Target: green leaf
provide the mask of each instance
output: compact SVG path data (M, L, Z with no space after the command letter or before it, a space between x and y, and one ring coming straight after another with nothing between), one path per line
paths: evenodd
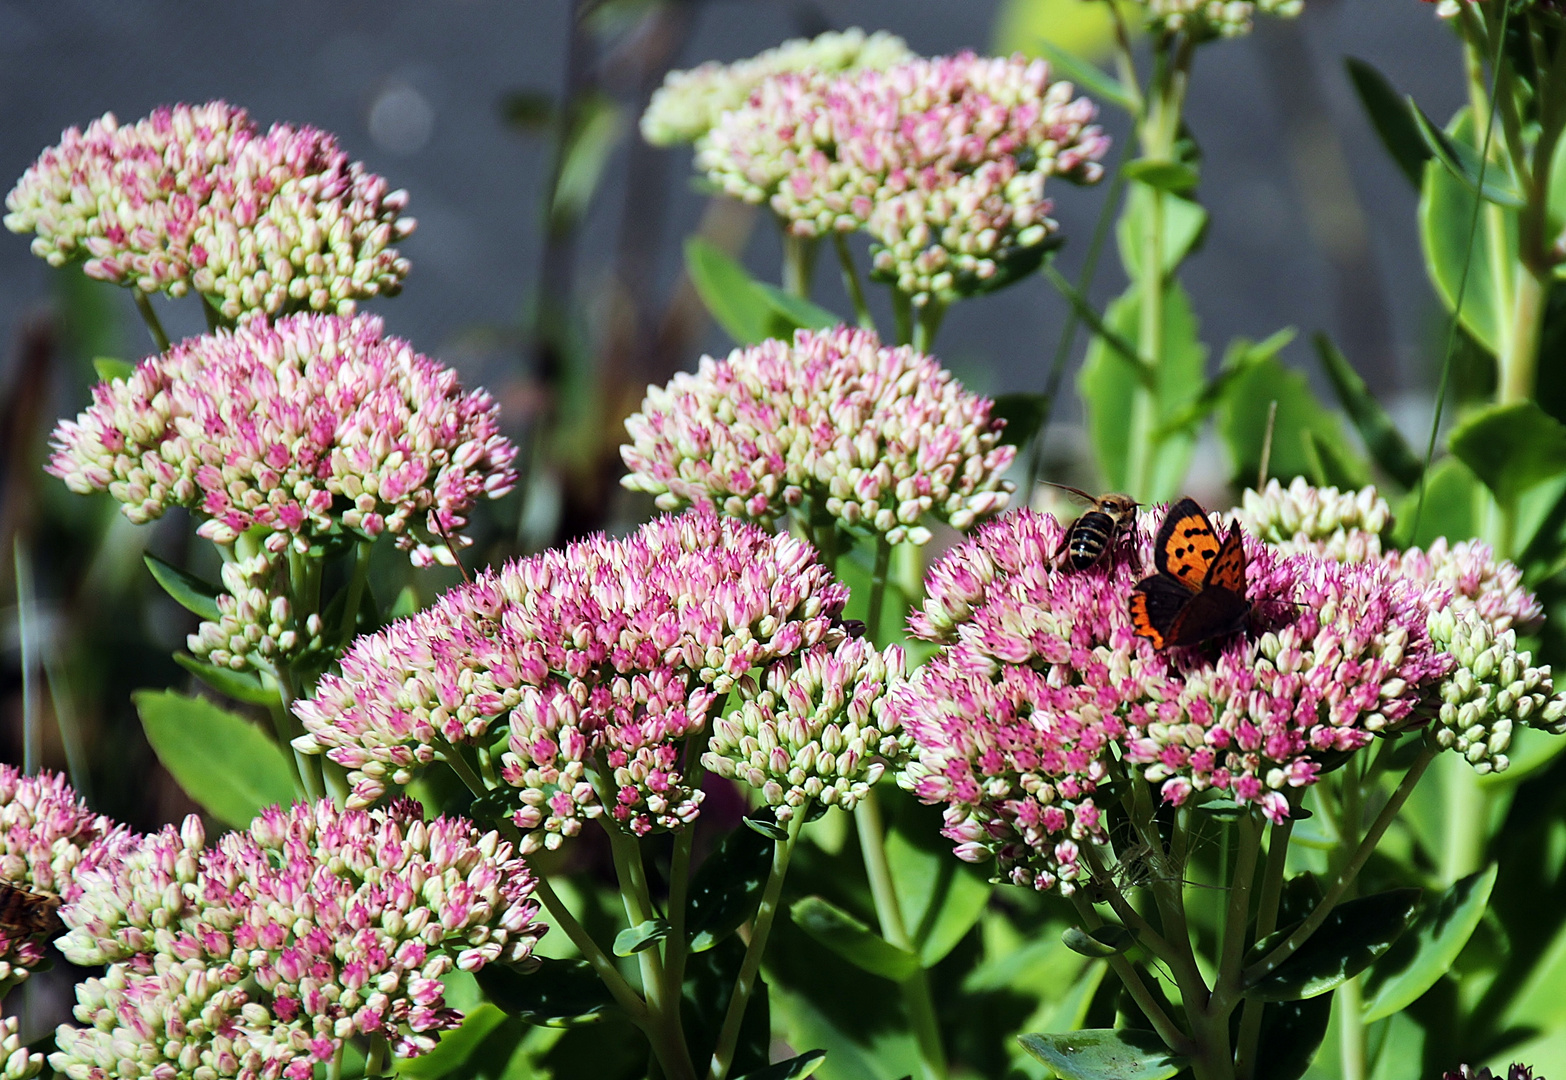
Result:
M892 821L885 840L886 856L911 944L926 969L944 960L982 916L994 889L986 870L953 858L949 844L939 841L940 813L931 807L922 807L902 795L886 800Z
M1264 1049L1255 1063L1254 1080L1300 1080L1310 1067L1327 1033L1332 1011L1332 998L1328 994L1307 1000L1267 1003L1264 1008L1259 1044Z
M1372 1023L1409 1007L1450 970L1479 924L1486 910L1499 868L1496 864L1458 881L1431 902L1424 904L1414 925L1373 969L1365 981L1363 1011L1364 1023Z
M1088 933L1076 927L1069 927L1062 933L1061 942L1075 953L1092 958L1105 958L1123 953L1135 944L1135 938L1125 927L1114 924L1107 924Z
M255 705L274 706L280 701L277 691L267 686L252 672L240 672L218 666L183 653L176 653L173 658L180 666L214 689L237 701Z
M774 318L770 336L781 337L790 335L794 329L820 330L833 328L843 324L844 320L831 311L806 299L787 292L770 283L753 280L753 287L758 290L773 311L783 322L779 326L779 320Z
M1340 903L1330 912L1319 928L1291 955L1269 971L1250 974L1243 992L1252 999L1263 1001L1291 1001L1307 999L1327 993L1370 966L1376 959L1385 954L1414 918L1421 890L1407 887ZM1254 945L1247 958L1247 967L1259 963L1294 931L1295 925L1275 932Z
M412 585L406 585L399 592L391 607L386 614L387 622L411 616L419 610L419 593Z
M487 964L475 973L475 978L487 997L503 1011L530 1024L552 1027L568 1027L599 1021L614 1005L608 991L589 963L583 960L540 958L536 969L524 973L500 963Z
M191 798L220 821L234 827L247 827L259 811L277 804L286 805L296 797L292 773L284 751L253 724L206 701L172 692L143 690L132 695L148 740L160 761Z
M1448 313L1454 309L1466 265L1467 271L1461 315L1461 326L1492 355L1496 354L1512 314L1509 302L1510 282L1495 278L1497 266L1507 275L1518 263L1516 214L1508 210L1479 214L1475 225L1473 211L1476 195L1437 161L1429 161L1425 168L1419 207L1420 233L1427 269ZM1458 114L1447 132L1453 141L1474 146L1473 125L1466 109ZM1498 255L1499 263L1492 263L1492 251ZM1500 235L1495 233L1498 216Z
M93 368L99 379L104 382L127 379L135 372L136 364L109 356L97 356L92 359Z
M777 843L787 842L788 836L788 830L783 826L770 818L770 809L764 808L764 812L769 816L763 817L759 813L742 818L744 825L764 837Z
M858 919L818 896L808 896L794 903L790 909L792 920L800 929L844 959L865 971L896 982L905 980L920 968L920 960L915 954L887 942Z
M1098 11L1099 5L1084 5L1074 0L1012 0L1007 11L1030 9L1029 25L999 36L1006 43L998 51L1006 54L1019 50L1041 56L1055 69L1053 76L1064 76L1090 97L1100 101L1111 102L1128 111L1133 111L1133 100L1122 83L1079 53L1088 51L1083 45L1107 52L1113 41L1112 23L1106 11ZM1062 24L1073 17L1094 19L1095 32L1075 35L1064 33Z
M1193 167L1177 161L1141 158L1131 161L1122 166L1121 172L1128 179L1176 195L1182 195L1195 187L1199 179L1199 174Z
M1340 420L1315 397L1304 374L1284 365L1275 355L1251 364L1243 375L1237 377L1217 412L1217 431L1228 450L1237 482L1248 486L1255 483L1265 439L1270 403L1278 402L1268 474L1286 481L1311 472L1313 464L1303 434L1308 431L1340 448L1346 440Z
M685 244L686 268L694 287L712 316L738 345L755 344L769 337L776 309L767 295L757 288L754 280L738 262L709 242L699 237L690 237Z
M1222 369L1213 379L1207 381L1196 399L1164 421L1159 430L1160 438L1181 430L1193 428L1205 420L1224 399L1235 383L1250 367L1274 356L1290 343L1296 334L1294 328L1283 328L1259 343L1242 338L1235 339L1226 351Z
M748 828L736 828L725 837L717 850L704 861L691 882L686 920L691 952L699 953L711 948L732 933L756 912L772 864L775 842Z
M1423 463L1406 441L1390 416L1370 392L1364 381L1342 353L1325 333L1318 333L1312 338L1315 349L1345 411L1355 425L1373 460L1404 488L1413 488L1423 471Z
M1394 538L1397 547L1427 546L1437 537L1447 537L1453 540L1475 536L1477 531L1473 513L1474 493L1480 484L1472 472L1456 457L1446 457L1436 462L1424 477L1423 507L1419 510L1420 490L1417 486L1397 505Z
M651 947L668 936L671 931L671 925L664 919L652 919L632 927L628 927L618 933L613 944L613 950L616 956L627 957L643 951Z
M1535 402L1529 400L1507 405L1491 406L1466 418L1449 436L1449 449L1503 502L1509 502L1528 489L1566 470L1566 426L1542 410Z
M1370 484L1370 477L1365 463L1342 443L1333 443L1314 430L1306 429L1300 433L1305 442L1306 457L1310 464L1309 474L1317 487L1333 487L1349 491L1356 490Z
M1351 81L1366 113L1388 153L1417 190L1420 186L1424 164L1432 156L1408 103L1372 64L1350 56L1344 61Z
M1000 440L1002 444L1020 447L1028 445L1042 426L1048 401L1048 395L1035 393L1014 393L994 397L991 413L993 418L1006 421Z
M1443 132L1409 97L1408 102L1419 134L1436 161L1470 190L1481 192L1486 201L1511 209L1521 208L1525 203L1508 174L1504 164L1492 161L1481 168L1481 158L1476 148Z
M1133 364L1097 337L1090 345L1077 381L1086 409L1090 442L1103 472L1106 490L1127 490L1129 477L1128 440L1134 396L1140 383ZM1206 350L1197 337L1198 326L1186 295L1177 282L1171 282L1164 294L1162 363L1157 372L1158 383L1154 389L1158 424L1176 416L1200 396L1205 379ZM1183 482L1195 441L1194 433L1180 432L1155 440L1153 475L1147 501L1163 499L1175 493ZM1105 321L1116 332L1135 339L1139 323L1140 298L1134 286L1109 306Z
M481 1003L466 1014L460 1027L442 1032L439 1041L431 1051L421 1056L400 1060L396 1075L414 1080L438 1080L465 1065L487 1036L506 1020L506 1014L493 1004Z
M627 127L623 109L610 95L595 92L574 103L562 153L562 160L553 195L550 213L550 227L557 232L571 228L580 220L597 190L611 155Z
M765 1068L747 1073L736 1080L801 1080L812 1075L821 1065L827 1056L825 1050L814 1050L785 1061L776 1063Z
M1201 204L1174 194L1165 194L1163 198L1163 227L1160 248L1160 261L1166 274L1170 274L1203 240L1209 217ZM1139 277L1145 236L1151 227L1152 195L1146 187L1136 186L1128 194L1125 208L1117 224L1117 241L1127 276L1134 278Z
M731 937L714 948L688 958L682 988L683 1022L687 1043L695 1054L701 1055L716 1044L725 1019L732 992L746 956L746 946L736 937ZM771 1025L771 989L764 979L757 978L753 985L730 1063L730 1070L741 1074L765 1068L770 1061Z
M208 583L152 554L142 556L153 577L177 603L206 621L216 621L220 616L216 598L222 593L219 588Z
M1167 1080L1186 1066L1186 1059L1173 1053L1153 1032L1128 1029L1089 1029L1061 1034L1051 1033L1021 1035L1019 1040L1028 1053L1041 1062L1062 1080Z

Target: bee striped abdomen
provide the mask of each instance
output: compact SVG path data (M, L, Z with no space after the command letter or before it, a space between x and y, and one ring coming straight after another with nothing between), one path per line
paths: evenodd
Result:
M1118 532L1117 522L1109 514L1095 510L1090 510L1077 519L1071 526L1067 538L1067 562L1071 569L1077 571L1085 570L1098 562Z

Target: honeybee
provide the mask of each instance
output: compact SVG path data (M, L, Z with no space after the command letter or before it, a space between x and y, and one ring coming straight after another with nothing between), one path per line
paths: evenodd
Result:
M64 932L65 928L58 913L62 901L56 896L37 893L8 882L0 881L0 930L12 937L30 938L37 937L55 938Z
M1128 495L1114 493L1096 497L1074 487L1049 481L1040 481L1073 494L1092 505L1090 509L1077 518L1067 529L1061 544L1052 557L1059 562L1063 554L1065 566L1073 571L1084 571L1097 564L1112 544L1132 523L1139 504Z

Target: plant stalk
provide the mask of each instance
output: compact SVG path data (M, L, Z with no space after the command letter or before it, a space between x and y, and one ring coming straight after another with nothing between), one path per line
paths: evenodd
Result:
M170 340L151 304L149 297L138 288L133 288L132 291L136 305L154 343L160 352L167 352L171 346Z
M856 316L856 323L862 329L876 332L877 328L867 302L845 233L833 231L834 243L841 267L843 283L852 303Z
M866 623L868 635L872 643L879 645L881 640L882 617L885 604L888 575L892 546L883 535L877 538Z

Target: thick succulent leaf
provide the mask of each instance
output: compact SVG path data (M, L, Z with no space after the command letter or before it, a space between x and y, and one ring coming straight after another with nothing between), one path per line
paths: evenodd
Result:
M235 827L247 827L259 811L271 806L288 803L297 795L286 753L254 724L207 701L172 691L136 691L133 698L147 738L159 759L189 797L218 820Z
M701 952L711 948L732 933L755 913L771 868L775 846L774 841L749 828L736 828L726 836L716 851L705 860L691 882L686 923L691 951Z
M1255 1080L1300 1080L1310 1067L1327 1032L1332 1012L1332 998L1327 994L1306 1000L1269 1003L1265 1005L1259 1042L1262 1051L1256 1063Z
M913 953L887 942L858 919L818 896L810 896L797 901L790 909L792 920L800 929L844 959L865 971L900 983L920 968L920 958Z
M827 1055L825 1050L814 1050L798 1056L746 1074L737 1080L801 1080L812 1075L821 1067Z
M1062 943L1074 952L1090 958L1105 958L1123 953L1135 944L1134 936L1124 927L1114 924L1107 924L1089 932L1073 927L1067 928L1061 935Z
M1449 448L1500 500L1509 501L1535 485L1566 471L1566 426L1545 412L1532 400L1512 404L1490 406L1466 418L1449 437Z
M1423 463L1404 438L1391 417L1370 392L1363 379L1326 334L1318 333L1312 341L1345 411L1356 427L1372 458L1384 471L1405 488L1413 488L1423 471Z
M530 1024L553 1027L567 1027L599 1021L614 1005L609 993L589 963L579 960L541 958L535 971L521 972L499 963L487 964L475 973L475 978L489 1000L506 1013Z
M1393 890L1337 904L1315 932L1291 955L1269 970L1251 974L1243 993L1260 1001L1299 1001L1327 993L1364 970L1387 952L1413 921L1421 890L1409 888ZM1247 966L1261 962L1296 929L1292 925L1268 936L1254 946L1247 958Z
M1050 1033L1021 1035L1019 1040L1027 1051L1063 1080L1167 1080L1186 1066L1186 1059L1173 1053L1153 1032L1126 1029L1091 1029L1060 1034Z
M1420 186L1424 164L1432 155L1408 102L1374 66L1361 59L1349 57L1344 61L1351 81L1366 113L1388 153L1416 189Z
M1451 969L1483 917L1497 876L1498 866L1494 865L1459 880L1441 894L1425 902L1413 926L1375 966L1365 981L1363 1009L1365 1023L1375 1022L1410 1006Z
M153 577L169 596L186 609L206 621L214 621L221 617L216 598L222 593L221 589L148 552L143 558Z

